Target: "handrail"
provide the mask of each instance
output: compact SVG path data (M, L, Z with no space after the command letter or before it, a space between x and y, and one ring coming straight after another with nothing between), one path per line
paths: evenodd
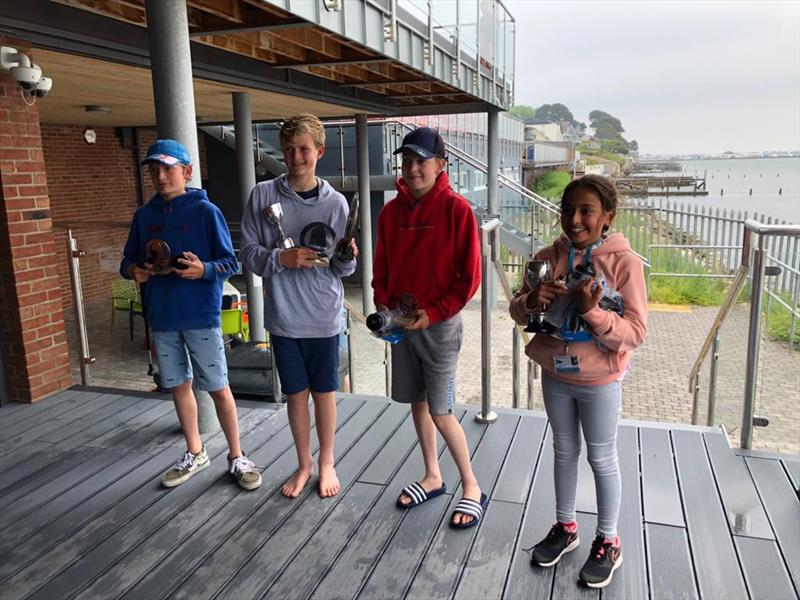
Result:
M765 237L770 236L800 236L800 225L786 224L765 224L749 218L744 224L745 230L743 235L741 263L730 287L689 374L689 391L694 393L692 422L697 425L699 372L706 357L718 338L719 331L729 314L752 266L752 282L745 382L743 412L740 443L742 448L750 448L752 444L752 434L756 387L756 371L759 355L761 316L761 300L765 270ZM750 254L753 232L759 235L758 246L753 249L754 258L751 262ZM713 399L710 398L707 425L713 425ZM711 381L712 390L715 382Z

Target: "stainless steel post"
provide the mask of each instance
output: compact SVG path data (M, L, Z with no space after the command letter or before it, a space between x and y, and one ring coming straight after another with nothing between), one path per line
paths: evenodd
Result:
M512 329L512 408L519 408L519 339L520 335L515 324Z
M481 373L482 377L481 402L481 412L475 416L475 420L481 423L491 423L497 419L497 414L491 410L491 310L488 286L489 279L491 275L492 258L489 253L489 247L495 236L495 230L500 226L500 221L497 217L484 222L480 227L481 235L482 272L481 291Z
M532 411L534 407L533 400L533 374L534 364L532 360L528 359L527 362L527 408Z
M385 389L387 397L391 397L392 387L391 364L391 353L390 344L385 342L384 345L384 355L385 377Z
M753 419L755 408L756 387L757 381L757 369L759 357L759 336L761 321L762 292L764 277L764 240L765 236L761 233L758 240L758 246L754 251L751 286L752 286L747 352L745 392L744 401L740 443L742 448L748 449L752 448L753 424Z
M356 120L357 169L359 198L360 198L359 207L360 248L358 259L361 265L362 305L362 311L365 316L375 312L371 291L371 284L373 273L373 263L372 224L368 134L367 114L357 114Z
M69 260L70 277L71 281L76 315L76 324L78 332L81 355L80 361L81 383L85 385L91 385L91 375L88 367L95 362L95 358L90 355L84 308L79 262L84 252L78 249L76 240L72 236L72 230L68 228L67 248Z
M491 219L499 214L499 203L498 199L499 191L498 173L499 169L499 117L500 111L495 107L490 107L487 112L487 214ZM492 270L487 281L490 307L495 307L497 300L496 279ZM497 244L498 236L493 233L490 237L492 260L497 260L498 249Z
M271 342L270 344L271 374L271 378L273 394L273 402L282 402L282 390L274 352Z
M242 207L246 207L251 191L256 186L255 167L253 151L252 125L250 95L245 92L233 92L233 104L236 138L236 155L240 202ZM249 332L250 340L257 343L266 343L266 332L264 328L263 309L262 282L261 277L246 270L241 266L246 280L247 304L249 324Z
M699 383L699 374L695 375L693 390L693 399L692 420L692 424L697 425L699 420L699 416L698 415L699 411L698 402L700 386Z
M349 381L348 390L350 393L354 393L353 355L351 328L351 317L350 310L346 308L346 329L345 333L347 341L347 347L348 351L347 355L348 365L348 375Z
M717 370L719 357L718 347L719 343L719 336L717 334L712 342L712 350L709 379L709 392L707 418L707 426L713 426L715 417L716 387Z

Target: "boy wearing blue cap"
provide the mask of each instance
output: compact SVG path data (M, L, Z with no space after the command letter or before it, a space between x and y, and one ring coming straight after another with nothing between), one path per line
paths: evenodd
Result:
M229 386L220 322L223 281L238 271L228 227L220 210L209 201L204 190L185 187L192 174L191 158L187 148L175 140L161 139L151 145L143 162L157 192L149 202L138 209L134 215L120 268L121 275L142 284L143 304L152 330L162 384L171 389L177 412L187 445L187 452L161 477L164 487L178 486L209 465L210 459L200 437L197 420L197 403L192 388L193 377L196 373L199 387L209 392L214 401L219 420L229 446L228 469L243 489L252 490L261 486L261 474L241 450L235 401Z

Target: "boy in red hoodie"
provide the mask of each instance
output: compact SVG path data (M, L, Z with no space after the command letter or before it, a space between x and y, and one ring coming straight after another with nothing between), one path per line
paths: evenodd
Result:
M552 280L541 282L532 289L526 282L511 301L510 314L517 323L524 324L530 312L544 312L569 298L570 326L580 322L580 328L563 326L552 333L537 333L526 348L526 354L541 366L543 399L553 436L556 509L557 520L546 537L532 548L531 563L539 567L550 567L579 545L575 508L579 456L581 451L581 431L587 443L587 455L594 474L597 498L598 522L589 557L580 572L580 580L590 588L603 588L611 582L614 571L622 565L621 543L617 530L621 489L616 440L622 380L628 369L631 352L645 340L647 321L647 305L642 263L621 233L605 234L616 216L617 192L613 183L604 177L589 175L573 181L564 189L561 205L561 224L564 234L551 245L541 250L534 258L549 262ZM602 301L604 289L592 276L579 280L574 274L586 273L589 266L621 299L612 311ZM563 279L572 281L568 287Z
M405 337L392 347L392 398L400 402L411 403L413 418L425 464L424 478L405 487L397 500L398 508L409 509L446 492L437 457L437 431L441 433L459 471L464 495L454 510L450 522L453 528L471 528L481 520L488 501L473 473L466 438L459 422L452 413L455 394L455 375L463 334L460 311L473 296L480 282L480 251L476 220L467 201L451 189L447 173L444 143L436 130L424 127L409 133L396 153L402 153L402 178L397 181L398 196L386 204L379 215L373 279L374 301L378 311L396 308L401 295L411 294L419 304L415 321L406 328Z

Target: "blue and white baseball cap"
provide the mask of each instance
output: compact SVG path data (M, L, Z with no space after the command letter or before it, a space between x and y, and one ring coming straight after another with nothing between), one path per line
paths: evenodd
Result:
M148 148L146 157L141 162L142 165L151 162L158 162L169 166L173 166L179 163L186 165L191 164L191 157L188 151L184 145L177 141L172 139L160 139L155 142Z
M446 159L446 152L444 142L439 134L435 129L427 127L420 127L406 135L403 139L402 144L393 154L398 154L405 151L410 152L426 160L432 158L437 157L442 159Z

